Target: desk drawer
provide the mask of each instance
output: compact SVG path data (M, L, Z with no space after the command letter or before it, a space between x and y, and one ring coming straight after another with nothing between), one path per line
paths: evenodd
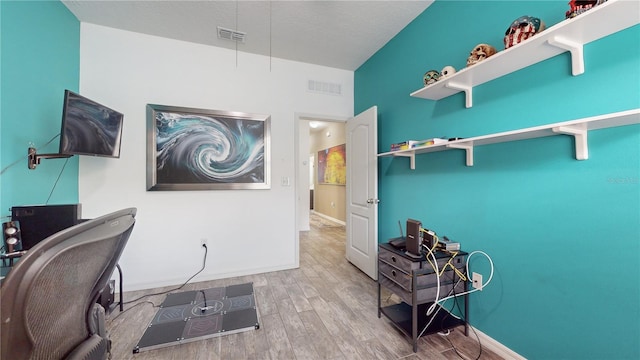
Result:
M438 283L437 275L433 272L426 274L421 274L416 277L416 289L419 290L423 288L436 287ZM442 274L440 277L440 283L443 284L453 282L461 278L452 269L448 267ZM464 266L462 267L456 267L460 272L464 274L465 270Z
M384 276L380 276L379 279L380 285L388 289L402 299L406 303L413 306L412 293L399 286L398 284ZM417 301L415 305L434 301L437 291L437 286L418 289L416 292ZM444 298L450 293L455 284L450 281L444 281L441 283L440 298ZM465 291L465 281L460 281L455 287L455 293L461 293Z
M419 269L421 265L421 261L413 261L398 255L381 247L379 250L379 259L401 270L406 273L411 273L411 271L415 269Z
M429 262L423 258L414 260L400 255L399 254L388 250L381 246L379 249L378 259L392 266L397 268L406 273L409 274L414 270L425 268L432 268ZM465 263L466 255L458 255L452 260L452 264L457 268L461 268L465 267ZM440 269L450 260L450 256L442 256L442 253L438 253L438 257L437 262Z
M413 288L412 285L413 277L410 275L382 261L379 261L379 270L380 274L393 281L407 291L411 292ZM416 278L416 289L420 290L423 288L437 286L437 276L431 268L430 270L425 270L427 274L419 274ZM441 283L458 280L459 277L449 266L442 275L440 279ZM464 264L456 263L456 267L462 274L465 270ZM438 266L443 266L447 261L442 261L444 262Z
M379 261L378 265L380 274L393 281L400 286L406 290L411 292L412 286L412 276L402 271L398 268L388 264L383 261Z

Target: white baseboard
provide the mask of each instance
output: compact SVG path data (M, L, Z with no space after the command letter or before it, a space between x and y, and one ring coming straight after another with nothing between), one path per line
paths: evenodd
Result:
M189 283L193 283L223 279L242 276L257 275L271 272L294 269L299 268L299 263L295 263L293 264L287 264L279 266L261 268L247 269L242 271L221 273L205 274L201 274L194 277ZM165 287L182 285L186 279L167 279L163 281L154 282L134 283L133 284L127 283L126 274L123 279L124 287L124 293L135 291L146 290ZM116 285L116 291L119 290L118 285Z
M328 220L342 225L346 225L346 222L341 220L339 220L314 210L312 210L312 214L313 213L318 216L319 216Z
M485 348L491 351L497 355L505 359L514 360L526 360L526 358L518 354L504 345L490 337L484 333L474 327L471 332L475 331L479 338L483 348ZM473 336L471 333L469 336Z

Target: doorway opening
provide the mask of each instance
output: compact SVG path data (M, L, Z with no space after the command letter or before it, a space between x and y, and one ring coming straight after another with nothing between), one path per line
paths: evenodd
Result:
M296 228L296 235L300 231L308 231L310 227L310 216L311 210L333 222L344 223L346 204L345 200L346 186L336 186L332 189L324 185L319 185L313 179L317 179L316 152L322 147L345 142L345 125L348 118L325 115L309 114L295 114L296 142ZM311 206L313 202L313 210Z
M309 166L310 132L308 126L310 121L327 121L335 126L337 122L345 135L337 144L343 143L337 148L345 148L342 164L345 174L345 182L333 181L331 177L323 177L325 183L344 184L344 215L346 230L346 259L374 280L377 280L377 258L378 240L377 225L378 219L377 160L377 106L373 106L352 118L341 118L302 114L295 114L294 128L296 133L295 146L295 164L297 185L295 189L296 201L295 200L296 226L295 232L297 261L299 265L299 247L300 231L309 229L309 176ZM325 198L317 196L319 182L314 187L314 210L319 208L318 199ZM336 142L327 152L319 151L316 160L323 154L330 155L330 150L336 147ZM327 142L320 146L316 143L314 149L322 149L333 142ZM332 131L321 131L327 138L332 136ZM334 207L339 206L333 202ZM347 167L347 162L352 164Z

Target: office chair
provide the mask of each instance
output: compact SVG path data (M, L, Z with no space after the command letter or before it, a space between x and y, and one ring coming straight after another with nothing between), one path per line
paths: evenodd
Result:
M74 360L107 359L110 354L110 340L104 328L104 309L96 301L101 290L106 286L123 251L135 223L136 207L120 210L74 226L54 234L39 243L28 251L12 269L2 283L0 290L0 315L1 359L65 359Z

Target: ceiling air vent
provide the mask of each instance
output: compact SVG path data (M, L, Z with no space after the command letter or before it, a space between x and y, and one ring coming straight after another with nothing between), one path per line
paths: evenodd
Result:
M217 35L219 39L223 39L233 41L242 42L240 43L245 43L245 39L247 33L234 30L221 27L217 26Z
M338 83L333 83L314 80L308 80L308 85L307 90L310 92L320 93L325 94L342 96L342 85Z

